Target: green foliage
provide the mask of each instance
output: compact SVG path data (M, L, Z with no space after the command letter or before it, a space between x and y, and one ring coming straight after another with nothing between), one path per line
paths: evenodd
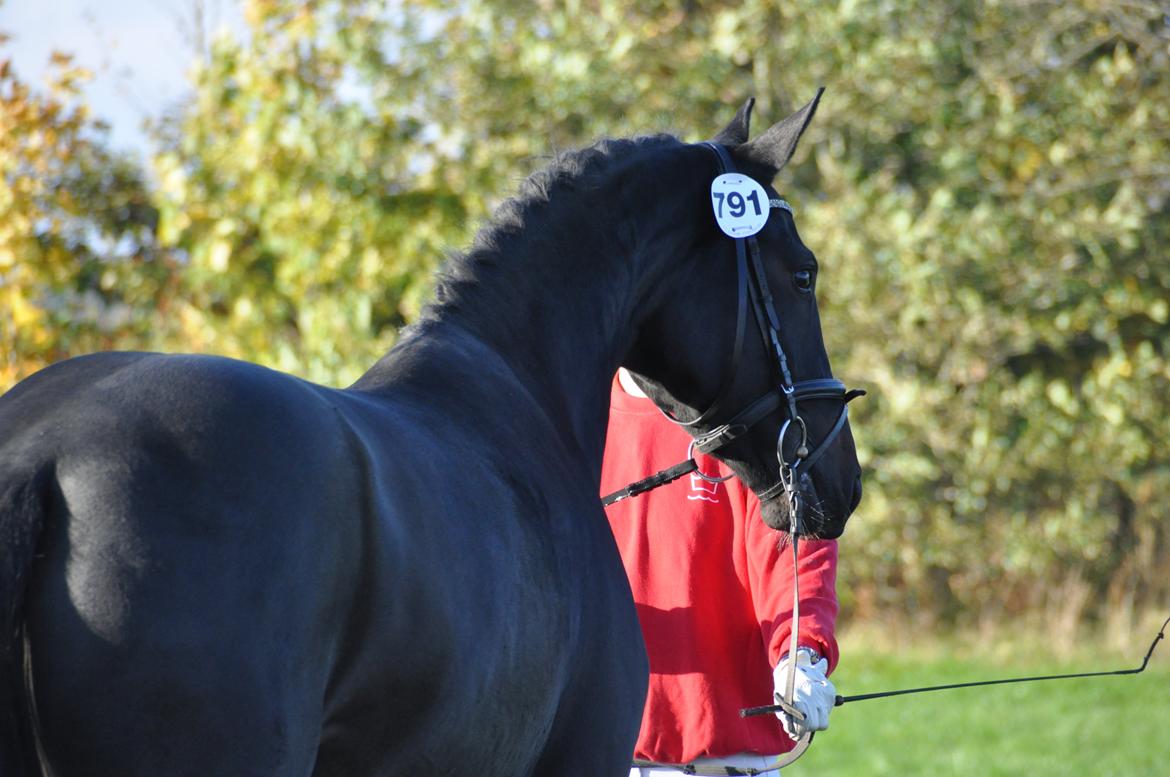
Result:
M463 247L475 225L549 154L608 135L667 130L693 141L714 134L747 95L757 96L756 125L777 120L824 85L829 89L799 154L779 182L824 270L819 288L827 339L838 374L873 391L854 411L854 426L867 471L866 498L843 542L845 612L863 617L894 610L949 622L1041 610L1057 628L1107 610L1119 625L1133 606L1170 598L1167 508L1159 496L1168 492L1170 273L1162 255L1170 236L1170 73L1165 2L979 0L842 2L540 0L248 1L246 38L219 40L193 73L193 100L164 122L150 190L141 172L104 152L89 119L3 80L5 132L0 133L0 294L6 385L38 363L92 348L142 346L215 351L268 364L328 383L348 383L392 344L397 328L416 314L443 253ZM57 301L94 292L108 309L129 310L112 330ZM30 141L43 125L55 131L53 142Z
M174 268L157 253L152 230L157 217L140 172L132 163L109 153L103 145L103 127L89 117L87 107L79 96L79 86L89 75L65 54L53 54L48 88L41 93L24 82L0 47L0 386L6 387L48 363L82 351L148 345L153 322L168 299L167 290Z
M844 90L832 90L817 125L824 138L801 169L823 201L811 203L801 224L828 266L828 341L849 346L838 369L876 387L874 401L858 408L857 421L869 471L869 496L848 549L847 583L873 608L908 607L946 618L1030 607L1076 619L1098 593L1116 607L1166 595L1166 506L1157 498L1170 484L1165 448L1169 369L1166 357L1170 274L1161 255L1167 234L1170 105L1159 97L1170 88L1163 3L1102 8L1090 3L992 3L952 2L840 8L871 35L848 35L827 60L819 43L834 29L862 30L827 13L792 16L787 59L848 75Z
M195 75L196 98L169 131L166 150L155 161L160 182L161 240L190 263L183 279L182 329L189 346L267 363L320 381L351 381L391 345L398 327L417 311L438 257L464 239L465 206L455 194L421 164L425 125L411 115L410 99L392 68L385 70L376 43L384 39L386 10L374 4L332 3L318 7L298 3L254 2L249 6L250 40L220 39Z

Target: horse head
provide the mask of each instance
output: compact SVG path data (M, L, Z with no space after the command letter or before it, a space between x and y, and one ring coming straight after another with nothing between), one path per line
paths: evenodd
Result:
M847 417L846 403L863 392L849 391L832 374L823 338L815 294L818 278L817 259L797 233L793 210L771 185L790 158L820 99L820 91L811 103L749 141L750 100L710 143L686 147L688 167L698 170L697 178L677 187L680 211L667 221L675 226L657 242L658 260L669 267L657 277L668 279L646 297L635 340L623 363L658 407L692 433L696 448L722 459L759 498L763 520L774 529L823 538L839 537L861 497L860 468ZM717 322L736 321L735 330Z

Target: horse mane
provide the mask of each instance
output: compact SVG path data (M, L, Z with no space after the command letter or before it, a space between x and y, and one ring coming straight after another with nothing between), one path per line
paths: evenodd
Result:
M499 205L488 222L479 230L467 251L450 254L436 275L433 298L423 309L419 318L420 323L466 312L469 296L482 296L486 279L507 274L511 290L502 289L497 296L501 305L515 299L527 281L515 275L525 273L524 253L564 244L566 237L577 253L587 256L591 250L603 251L606 247L575 244L580 235L564 235L558 231L558 215L597 206L595 202L585 203L586 198L630 165L658 151L681 146L683 142L669 133L630 138L604 138L585 148L557 153L545 167L531 174L521 183L517 194ZM613 219L615 215L592 211L585 212L594 221Z

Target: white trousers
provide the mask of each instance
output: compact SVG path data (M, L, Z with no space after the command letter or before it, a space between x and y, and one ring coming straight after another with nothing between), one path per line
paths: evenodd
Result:
M696 767L707 766L731 766L739 768L747 768L762 769L775 762L777 756L766 756L755 754L743 753L735 755L717 758L702 758L696 759L692 762ZM672 775L686 775L683 771L671 768L649 767L635 767L630 770L630 777L668 777ZM780 774L780 770L767 773L769 777L776 777Z

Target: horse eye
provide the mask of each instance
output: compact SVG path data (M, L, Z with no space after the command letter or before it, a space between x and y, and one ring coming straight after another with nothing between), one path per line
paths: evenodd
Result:
M802 292L810 292L813 287L813 274L807 270L802 270L794 273L793 276L794 283L797 289Z

